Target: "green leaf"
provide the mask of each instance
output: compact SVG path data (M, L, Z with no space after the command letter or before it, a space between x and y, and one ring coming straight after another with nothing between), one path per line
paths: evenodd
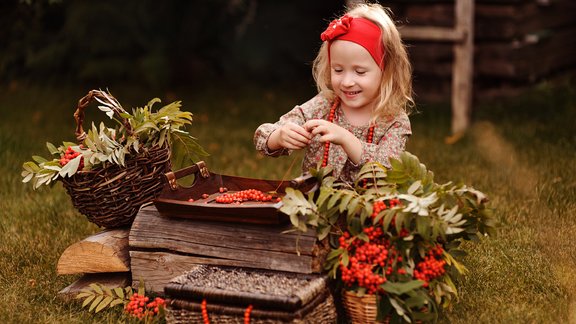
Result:
M416 219L416 228L418 233L423 237L427 239L431 239L431 225L430 218L426 216L417 216Z
M384 290L389 293L397 295L401 295L413 290L417 289L423 286L424 282L420 280L412 280L407 282L393 282L389 281L379 286Z
M87 297L84 301L82 305L82 308L86 307L96 296L95 295L91 295Z
M108 296L102 300L96 308L95 311L97 313L101 311L101 310L105 308L111 303L114 298L112 296Z
M147 103L147 106L151 108L155 103L161 103L161 99L160 99L156 97L152 99Z
M327 209L330 209L335 206L338 201L344 193L340 191L335 191L329 200L327 205Z
M347 207L347 214L349 217L355 214L359 206L358 206L362 199L360 196L357 196L353 197Z
M348 251L344 251L342 254L341 264L345 267L347 267L349 263L349 256L347 252Z
M98 294L103 294L103 291L100 285L95 283L92 283L88 286L93 289L93 291L97 293Z
M346 210L350 201L354 196L352 194L348 194L343 196L341 201L339 205L339 212L342 213Z
M330 251L326 257L326 260L331 260L337 258L344 253L345 250L341 248L337 249L334 249Z
M55 155L60 153L60 152L52 143L48 142L47 141L46 145L50 153L50 154Z
M331 227L329 226L319 226L319 232L317 236L318 240L321 241L327 237L330 233Z
M125 299L125 295L123 289L119 287L115 287L117 288L114 288L114 292L116 293L116 297L117 296L121 299Z
M407 193L410 194L414 194L422 185L422 184L421 180L418 180L416 181L410 185L411 186L407 189Z
M40 167L35 163L30 161L23 163L23 169L29 172L36 173L40 171Z
M120 299L115 299L110 303L110 307L113 307L120 304L124 304L125 302L124 300Z
M33 160L38 163L40 164L48 161L48 160L40 156L38 156L34 155L33 157L32 155Z
M291 222L294 227L300 227L299 215L298 217L298 215L294 213L290 213L289 216Z
M89 308L89 312L93 311L100 303L104 297L103 295L98 295L93 301L90 306Z
M77 299L81 299L89 296L93 296L93 293L89 292L81 292L77 294L75 298Z

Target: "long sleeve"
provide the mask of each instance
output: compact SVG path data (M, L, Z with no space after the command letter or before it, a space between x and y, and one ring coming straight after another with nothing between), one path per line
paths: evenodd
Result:
M300 125L302 125L308 120L318 118L325 118L326 110L328 103L326 99L321 95L317 95L302 105L298 105L282 116L280 118L276 123L265 123L261 125L256 129L253 140L257 151L267 156L276 157L282 155L289 155L292 150L285 149L281 149L274 151L270 151L267 144L269 138L272 133L283 125L290 122Z

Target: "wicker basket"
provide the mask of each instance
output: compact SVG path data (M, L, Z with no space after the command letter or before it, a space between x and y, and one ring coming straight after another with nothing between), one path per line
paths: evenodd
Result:
M206 300L206 309L210 323L244 323L246 310L250 304L253 308L250 314L250 323L315 323L336 323L337 319L336 310L332 296L329 291L326 277L319 275L310 275L273 271L227 267L199 266L198 268L173 279L164 289L167 299L166 319L168 323L203 323L202 306L202 301Z
M388 318L383 322L376 321L377 311L377 306L376 295L365 295L360 297L353 293L349 291L343 291L343 302L346 314L351 323L355 324L358 323L374 324L375 323L390 323Z
M71 199L75 208L92 222L101 227L112 228L130 225L143 204L150 202L160 194L163 186L163 175L171 170L170 157L170 149L166 144L164 147L140 148L139 153L126 156L125 166L108 163L104 166L90 171L80 171L70 177L60 178ZM76 121L76 137L81 143L87 136L82 127L84 116L84 110L93 99L105 100L114 103L113 108L116 118L122 121L126 134L131 135L132 129L128 121L121 115L124 111L116 100L110 95L98 90L92 90L84 97L80 99L74 116Z

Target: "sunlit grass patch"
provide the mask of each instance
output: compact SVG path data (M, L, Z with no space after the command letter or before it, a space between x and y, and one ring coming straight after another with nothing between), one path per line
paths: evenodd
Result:
M468 255L464 260L471 274L461 281L461 297L451 311L444 312L441 323L563 323L574 319L576 289L576 170L574 166L576 143L573 124L576 117L576 96L573 90L543 88L516 99L489 103L475 106L475 122L469 134L453 145L445 145L444 138L449 135L450 111L446 106L423 105L420 113L412 116L413 134L407 148L435 174L435 182L455 181L474 187L488 195L490 202L502 224L498 237L485 239L479 244L467 244ZM74 140L74 121L72 117L77 101L90 89L29 87L13 93L0 92L0 233L0 304L0 319L7 323L116 323L121 317L121 311L92 315L75 303L65 302L56 297L56 293L77 279L75 275L57 276L56 271L57 260L68 246L100 230L75 210L60 183L34 192L30 186L21 183L21 165L33 155L48 155L45 141ZM152 94L132 89L110 89L126 108L144 104L156 95L166 102L182 99L184 108L194 113L194 121L190 130L210 155L204 158L211 172L264 179L290 179L300 174L301 151L289 157L270 158L255 153L252 138L255 128L263 122L272 122L295 105L308 100L309 90L295 95L291 88L258 89L248 87L231 91L215 88L192 92L180 88L169 94ZM100 117L100 112L93 106L87 114L85 125Z

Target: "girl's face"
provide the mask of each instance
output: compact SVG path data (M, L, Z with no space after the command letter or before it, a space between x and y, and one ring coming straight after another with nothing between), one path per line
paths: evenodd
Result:
M353 109L359 112L371 112L376 102L378 96L381 83L382 71L378 65L367 50L360 45L353 42L341 40L336 40L330 45L330 51L331 85L337 96L340 97L343 107Z

